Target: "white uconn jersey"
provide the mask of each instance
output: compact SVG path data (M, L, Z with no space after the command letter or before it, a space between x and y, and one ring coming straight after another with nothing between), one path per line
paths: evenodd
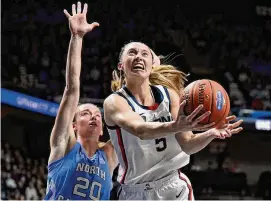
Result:
M120 165L118 176L118 181L123 184L136 184L155 181L165 177L189 163L189 155L182 151L180 146L173 135L150 140L142 140L123 129L117 126L108 126L108 129L111 139L116 151ZM149 107L140 105L126 87L123 88L116 92L119 95L126 99L128 103L136 113L138 113L146 122L156 122L154 121L167 122L172 121L172 117L170 111L170 98L167 89L162 86L151 86L152 91L155 99L156 105Z

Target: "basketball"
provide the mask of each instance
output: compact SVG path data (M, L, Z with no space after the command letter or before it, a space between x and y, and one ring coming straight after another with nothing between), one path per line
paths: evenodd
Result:
M225 89L218 83L214 81L206 79L198 80L191 83L186 87L184 89L181 95L180 104L184 100L186 100L186 104L184 107L184 111L185 115L191 114L198 106L202 104L204 108L200 112L199 116L208 111L212 112L210 115L200 122L200 124L206 124L214 122L216 123L211 128L218 128L222 126L225 122L226 117L229 115L230 107L230 102L229 97Z

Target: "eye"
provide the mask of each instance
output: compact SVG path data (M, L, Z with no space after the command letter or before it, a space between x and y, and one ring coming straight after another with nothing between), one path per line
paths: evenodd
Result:
M129 50L128 55L132 56L136 54L137 52L133 49L131 50Z
M89 115L91 114L87 111L85 111L81 113L83 115L81 116Z
M149 54L147 52L143 52L142 54L144 57L148 57Z
M101 118L101 115L96 115L97 118Z

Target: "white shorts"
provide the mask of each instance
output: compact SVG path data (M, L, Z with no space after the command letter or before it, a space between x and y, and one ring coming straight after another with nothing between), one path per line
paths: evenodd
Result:
M179 171L177 171L172 174L166 177L154 182L140 184L132 185L122 185L121 191L119 193L119 200L194 200L194 197L192 187L190 182L188 178L184 174Z

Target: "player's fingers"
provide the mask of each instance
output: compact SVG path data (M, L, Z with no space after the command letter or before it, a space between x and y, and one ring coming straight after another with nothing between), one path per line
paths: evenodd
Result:
M194 120L192 124L194 125L192 126L194 126L203 120L211 114L211 113L212 112L208 111L206 112Z
M88 6L87 2L86 4L85 2L83 9L83 14L87 14Z
M226 117L226 121L227 123L236 119L236 117L237 116L234 115Z
M99 23L95 22L91 24L89 24L88 29L88 31L90 31L96 27L99 26Z
M187 120L190 122L197 116L202 109L203 107L202 103L201 105L199 105L188 117L187 115Z
M79 0L77 3L77 14L80 14L81 12L81 2Z
M213 122L211 123L197 126L194 130L197 131L205 131L211 129L215 124L215 122Z
M72 15L76 15L76 11L75 4L72 4Z
M217 135L219 139L225 139L225 136L223 132L224 131L220 132L222 131L218 131Z
M231 125L229 124L225 123L227 124L223 124L223 125L218 128L220 129L225 129L229 126Z
M232 124L231 125L232 128L235 128L239 126L243 123L243 120L242 119Z
M227 128L223 131L225 131L225 135L224 133L225 137L231 137L232 134L230 129Z
M242 131L243 129L243 127L237 127L239 128L233 129L231 130L231 134L236 134Z
M71 16L65 8L63 11L67 18L70 18Z
M178 116L179 118L179 116L184 115L184 108L186 104L186 100L183 100L180 105L179 107Z

